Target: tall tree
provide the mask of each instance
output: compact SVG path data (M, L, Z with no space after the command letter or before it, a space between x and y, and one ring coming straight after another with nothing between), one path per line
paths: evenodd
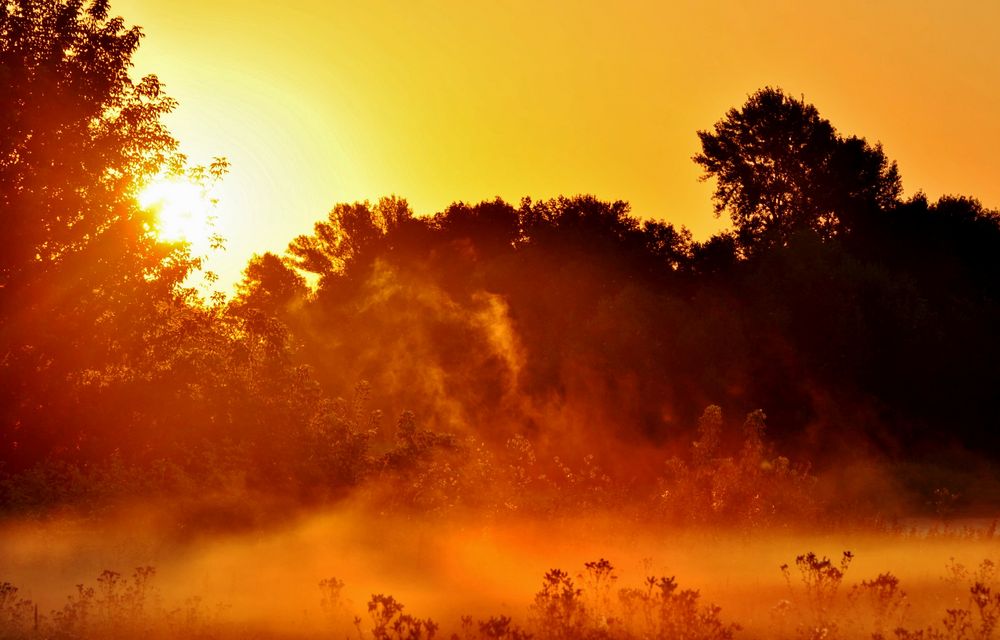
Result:
M69 397L78 392L80 383L109 368L122 368L127 348L141 346L144 329L157 305L175 303L179 284L194 264L183 246L163 244L156 238L149 213L137 206L136 192L149 178L167 168L181 169L184 160L161 118L175 107L154 75L135 81L128 74L142 35L139 27L127 27L121 18L110 17L108 0L0 0L0 235L4 243L0 261L0 448L24 451L26 442L41 435L40 421L62 430L59 402L68 416L76 415Z
M751 95L740 109L732 109L709 131L698 131L703 151L692 158L705 170L704 179L713 178L717 181L714 196L716 213L729 212L741 249L748 254L765 248L784 245L797 231L810 230L825 238L847 233L858 226L874 210L887 208L897 203L902 190L896 165L886 158L880 145L871 146L862 138L840 136L828 120L821 117L814 106L774 88L764 88Z

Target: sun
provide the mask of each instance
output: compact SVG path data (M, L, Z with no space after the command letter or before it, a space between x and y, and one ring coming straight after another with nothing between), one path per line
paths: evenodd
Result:
M138 202L142 208L152 211L156 217L156 235L162 242L187 242L193 250L207 249L211 245L216 232L213 200L205 187L182 177L170 177L154 180L139 193Z

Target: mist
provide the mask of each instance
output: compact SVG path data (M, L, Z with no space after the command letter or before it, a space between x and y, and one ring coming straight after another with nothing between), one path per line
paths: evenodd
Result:
M368 634L373 623L366 605L375 593L389 595L405 605L405 612L440 624L442 635L461 631L463 615L481 622L504 615L525 626L541 624L536 596L548 571L563 567L582 590L577 597L598 615L621 614L616 588L641 587L649 576L675 577L681 589L697 589L700 603L720 606L720 620L741 625L741 637L800 636L817 615L846 638L872 633L880 623L916 628L935 625L948 607L969 605L967 580L995 581L995 523L944 528L823 533L665 529L596 512L555 519L512 518L486 523L472 519L418 519L369 513L346 506L310 515L267 531L208 535L184 542L163 534L165 510L136 507L116 512L99 521L65 517L30 523L8 523L0 534L0 556L6 580L20 587L17 596L30 599L42 613L42 628L68 630L58 614L76 584L95 586L103 570L119 571L127 582L134 567L154 567L139 615L126 616L123 596L117 613L106 603L96 605L78 633L122 635L142 629L161 634L169 630L229 637L322 637L331 633ZM820 611L812 599L824 596L797 571L796 558L811 551L839 562L844 551L854 554L838 589ZM899 581L898 610L874 610L863 585L889 573ZM604 592L590 579L584 565L606 558L613 564L613 580Z

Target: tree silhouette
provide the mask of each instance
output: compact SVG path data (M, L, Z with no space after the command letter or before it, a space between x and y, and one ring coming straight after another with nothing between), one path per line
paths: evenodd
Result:
M152 75L134 83L127 72L142 35L138 27L126 28L121 18L108 18L108 2L101 0L85 4L79 1L4 0L0 5L0 173L0 204L4 209L0 228L6 247L0 259L0 288L7 294L68 266L82 266L74 258L86 251L89 269L126 275L148 274L159 266L163 256L150 248L153 241L133 198L138 186L170 161L177 162L176 143L160 120L176 103L163 94L160 82ZM121 264L128 259L139 261L133 265Z
M251 310L274 316L282 316L293 304L301 304L307 294L307 288L304 278L273 253L268 252L262 255L253 256L245 269L243 281L237 285L237 295L230 306L237 309Z
M133 82L128 71L142 35L139 27L126 27L123 19L109 17L107 0L0 0L0 230L5 246L0 255L0 383L1 388L0 445L26 455L28 440L45 441L47 429L70 431L81 423L59 415L77 416L87 397L81 380L99 380L111 368L127 376L121 362L141 360L145 329L181 292L178 286L196 264L182 245L160 243L154 234L150 217L136 202L137 189L163 169L182 170L184 161L161 118L175 107L154 75Z
M301 235L294 239L288 247L289 259L298 269L320 276L319 288L323 290L332 278L360 265L373 256L380 243L391 233L412 219L412 211L405 200L397 197L384 197L373 206L368 201L337 205L330 212L326 220L315 223L313 235Z
M492 256L512 249L520 240L520 223L517 210L509 204L498 198L492 201L487 201L472 205L464 203L454 203L433 218L435 227L443 237L455 241L466 241L469 247L478 254Z
M888 161L878 143L873 148L862 138L840 136L828 120L821 118L815 107L774 88L764 88L751 95L741 109L732 109L709 131L698 131L703 151L692 159L705 170L704 179L715 178L715 213L728 212L736 229L736 237L744 254L751 254L765 248L784 245L795 232L809 230L827 238L849 232L863 222L865 215L896 203L901 193L901 183L895 163Z
M602 468L651 479L662 465L660 444L691 442L691 427L706 404L718 403L737 412L765 408L773 436L796 452L825 452L817 463L831 465L863 443L915 454L955 443L1000 456L993 416L1000 365L1000 215L970 197L899 201L900 177L877 145L841 136L810 104L764 88L701 136L703 151L695 159L716 183L715 208L732 216L736 229L696 242L685 228L634 216L628 204L584 195L539 201L456 203L432 216L416 217L402 198L338 205L281 256L269 253L251 258L232 301L207 304L181 284L196 262L181 246L159 243L133 195L143 180L162 169L184 167L160 118L174 106L154 77L133 84L126 73L140 33L107 16L107 3L69 0L0 0L0 226L8 246L0 256L0 506L30 503L20 485L40 477L42 501L72 500L61 490L96 468L98 476L122 463L178 475L177 487L231 487L302 500L337 495L374 474L395 494L386 504L438 505L500 467L515 434L531 447L536 488L557 474L597 489L588 500L607 500ZM371 381L371 407L402 415L394 440L366 407L367 384L345 403L358 380ZM570 473L571 462L541 463L567 451L597 454L587 473ZM167 476L146 473L152 483L168 484Z

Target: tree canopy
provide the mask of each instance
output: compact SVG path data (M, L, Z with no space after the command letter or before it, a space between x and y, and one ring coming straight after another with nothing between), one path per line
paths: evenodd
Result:
M185 304L180 285L196 263L183 245L162 243L156 236L152 215L137 204L136 193L152 177L164 171L181 171L185 161L161 118L176 106L154 75L134 81L130 75L132 59L142 37L140 29L110 15L107 0L1 0L0 13L0 230L5 246L0 256L0 290L2 418L0 444L26 452L29 444L54 439L53 429L80 435L83 404L93 399L82 390L106 384L108 378L143 377L136 365L144 360L144 341L164 327L167 310Z
M794 233L809 230L826 239L849 232L864 223L864 217L896 204L901 194L901 183L896 164L887 159L878 143L872 147L862 138L840 136L828 120L821 117L815 107L774 88L764 88L750 95L742 108L732 109L709 131L698 131L703 150L693 158L705 171L704 179L713 178L716 183L714 197L716 213L728 212L741 248L747 255L770 247L783 246Z
M408 489L386 499L452 506L458 486L471 501L495 469L519 469L507 490L564 477L608 501L662 472L664 450L690 442L703 407L718 404L763 426L762 406L779 443L810 452L840 450L917 453L945 441L1000 457L1000 438L992 425L1000 358L1000 215L970 197L901 199L899 172L877 144L839 134L816 108L777 89L763 88L700 135L703 152L693 158L716 183L715 207L731 216L735 229L697 242L685 228L634 214L628 203L579 194L544 200L457 202L431 215L416 215L402 197L339 204L281 254L251 258L232 300L207 303L181 284L197 262L182 245L159 242L151 215L135 203L138 186L155 174L185 167L162 118L175 106L155 76L133 81L128 72L142 32L111 16L105 0L0 0L0 230L6 244L0 258L0 505L24 502L33 478L68 478L40 500L59 500L83 474L134 465L163 486L233 488L295 497L338 495L371 477ZM607 490L602 462L622 472L621 494ZM386 430L368 403L402 417ZM756 435L752 467L764 474ZM559 454L585 460L577 474Z
M177 145L160 119L176 106L153 75L134 82L129 75L131 60L142 36L138 27L126 27L122 19L108 17L108 2L5 0L0 5L0 201L6 211L0 223L6 247L0 259L0 288L6 298L57 271L62 282L72 278L80 271L120 278L155 276L165 265L165 255L143 224L149 221L135 205L136 188L171 162L178 162Z

